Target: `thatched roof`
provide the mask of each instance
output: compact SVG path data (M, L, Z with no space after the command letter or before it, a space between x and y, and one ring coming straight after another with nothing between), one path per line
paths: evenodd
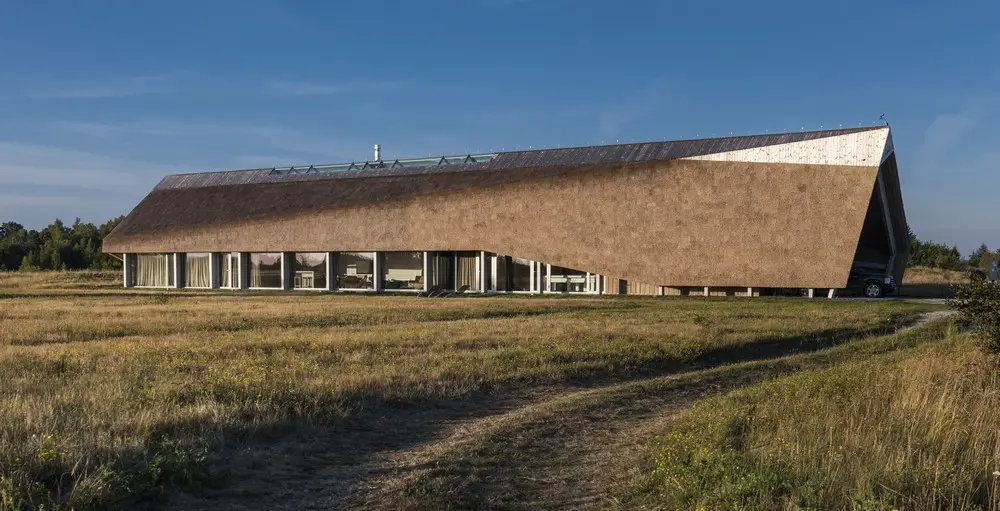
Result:
M328 173L277 175L266 169L167 176L105 240L105 252L418 250L487 250L663 285L746 285L780 287L838 287L850 268L879 168L892 150L887 128L874 128L502 153L489 162ZM890 180L891 196L898 197L898 181ZM900 197L897 217L903 216Z

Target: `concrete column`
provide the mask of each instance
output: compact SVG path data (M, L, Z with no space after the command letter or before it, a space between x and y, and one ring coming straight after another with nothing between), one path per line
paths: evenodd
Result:
M551 264L545 264L545 275L543 281L540 283L543 284L543 292L550 293L551 291Z
M136 254L123 253L122 259L123 269L123 287L127 288L134 287L134 277L133 272L129 264L136 259Z
M373 263L373 287L374 291L379 292L383 291L382 274L382 252L374 252Z
M332 291L336 289L335 271L336 267L335 262L335 252L328 252L327 255L325 268L326 268L327 279L326 288L327 291Z
M238 271L239 289L249 289L249 254L241 251L238 258L239 265L236 271Z
M477 267L479 274L479 292L483 293L487 291L486 287L487 279L486 277L487 273L487 268L486 263L487 259L485 251L480 251L479 259Z
M747 290L747 296L749 297L753 297L753 289L752 287L748 287Z
M221 279L220 272L220 259L221 255L217 253L209 253L210 289L219 289Z
M831 299L835 298L836 290L834 289L830 289L828 293L828 298Z
M809 289L808 290L808 297L810 298L814 298L815 294L815 289L811 288Z
M429 292L431 285L430 286L431 269L430 261L429 259L430 253L424 250L423 255L423 292Z
M705 297L709 297L710 295L710 289L707 285L705 288L704 286L704 295Z

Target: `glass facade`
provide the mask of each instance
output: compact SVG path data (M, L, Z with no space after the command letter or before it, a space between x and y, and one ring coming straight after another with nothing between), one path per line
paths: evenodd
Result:
M261 288L280 289L282 286L282 276L281 253L251 253L249 256L249 288Z
M298 289L326 289L327 285L327 253L296 253L294 258L293 279L293 288Z
M603 278L599 275L505 255L472 251L396 251L392 252L212 253L127 253L126 287L175 287L175 279L179 279L179 287L238 289L275 289L420 291L425 290L468 292L504 292L601 293Z
M532 266L534 262L524 259L513 257L508 257L509 265L509 284L508 291L519 292L529 292L533 290L532 281Z
M387 252L382 254L382 285L384 290L412 290L419 291L424 289L424 263L423 252Z
M338 252L336 256L336 281L338 289L374 289L374 262L375 252Z

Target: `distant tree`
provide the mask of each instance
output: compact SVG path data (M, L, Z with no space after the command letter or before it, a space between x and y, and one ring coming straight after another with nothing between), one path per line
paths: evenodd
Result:
M67 227L61 220L57 219L40 231L26 230L22 225L15 222L5 222L0 225L0 269L11 270L23 269L27 271L73 269L107 269L120 268L120 261L101 252L102 240L123 220L122 216L104 223L99 228L93 224L82 222L78 217L71 227Z
M994 253L990 251L987 245L984 243L968 257L968 262L971 267L986 271L988 270L994 257Z

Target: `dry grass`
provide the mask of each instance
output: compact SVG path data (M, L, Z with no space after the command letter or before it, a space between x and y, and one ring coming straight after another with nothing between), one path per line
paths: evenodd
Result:
M618 378L679 369L696 362L719 362L757 356L776 346L814 346L890 329L914 317L915 307L906 304L799 300L490 297L434 300L411 297L265 293L143 292L118 289L116 274L0 274L0 382L0 508L64 503L79 507L121 505L158 493L163 486L219 484L209 454L225 446L242 445L304 425L332 424L346 419L361 420L404 403L421 406L482 392L505 393L515 389L582 378Z
M656 442L646 470L645 486L639 491L641 502L669 508L750 509L997 509L1000 505L1000 442L1000 359L977 349L968 338L958 337L951 341L839 365L828 370L804 373L767 383L703 403L674 422Z
M954 285L968 283L968 277L965 272L925 267L913 267L906 269L902 285L899 292L901 296L916 298L954 298Z

